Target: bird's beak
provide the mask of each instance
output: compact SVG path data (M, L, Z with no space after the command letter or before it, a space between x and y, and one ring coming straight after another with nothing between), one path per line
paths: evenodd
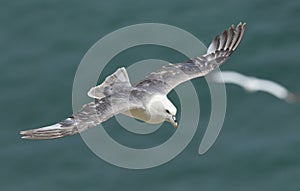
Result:
M178 124L175 116L173 114L172 119L172 124L174 128L177 128L178 126Z

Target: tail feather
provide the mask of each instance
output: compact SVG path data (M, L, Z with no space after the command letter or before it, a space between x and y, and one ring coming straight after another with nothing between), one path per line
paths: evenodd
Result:
M127 72L125 68L123 67L121 68L120 68L115 72L106 78L104 82L101 84L95 87L93 87L89 90L88 95L89 97L97 99L102 99L102 98L115 93L116 90L117 92L119 88L117 87L131 87L131 86Z

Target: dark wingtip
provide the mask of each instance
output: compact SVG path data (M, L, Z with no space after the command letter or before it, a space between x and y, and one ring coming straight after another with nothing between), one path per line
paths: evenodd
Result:
M229 55L236 50L237 47L240 43L243 37L244 33L246 29L246 23L244 22L240 22L235 28L234 24L233 24L221 34L216 36L210 45L208 49L207 54L215 53L219 51L226 51L227 53L227 55Z

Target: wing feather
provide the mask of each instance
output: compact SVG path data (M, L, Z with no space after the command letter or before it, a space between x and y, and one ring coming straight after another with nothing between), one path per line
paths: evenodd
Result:
M235 50L240 43L247 25L244 23L239 23L235 29L232 24L229 29L225 30L222 34L215 37L208 48L207 53L199 57L194 58L188 61L183 63L171 64L163 67L157 71L152 73L144 79L136 84L135 87L141 88L145 89L150 92L157 93L166 94L179 84L191 79L203 76L207 74L217 67L224 63Z
M21 131L20 133L24 139L51 139L63 137L73 135L84 131L88 129L96 126L112 117L117 114L126 111L130 109L135 109L139 108L144 109L142 103L135 99L130 97L119 94L115 94L110 96L107 96L99 100L97 99L93 102L83 105L82 109L68 118L56 124L50 126L29 130Z

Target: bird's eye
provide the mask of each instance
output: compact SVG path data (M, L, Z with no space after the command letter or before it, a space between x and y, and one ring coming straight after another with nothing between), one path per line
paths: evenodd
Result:
M169 114L170 114L170 112L167 108L165 111Z

